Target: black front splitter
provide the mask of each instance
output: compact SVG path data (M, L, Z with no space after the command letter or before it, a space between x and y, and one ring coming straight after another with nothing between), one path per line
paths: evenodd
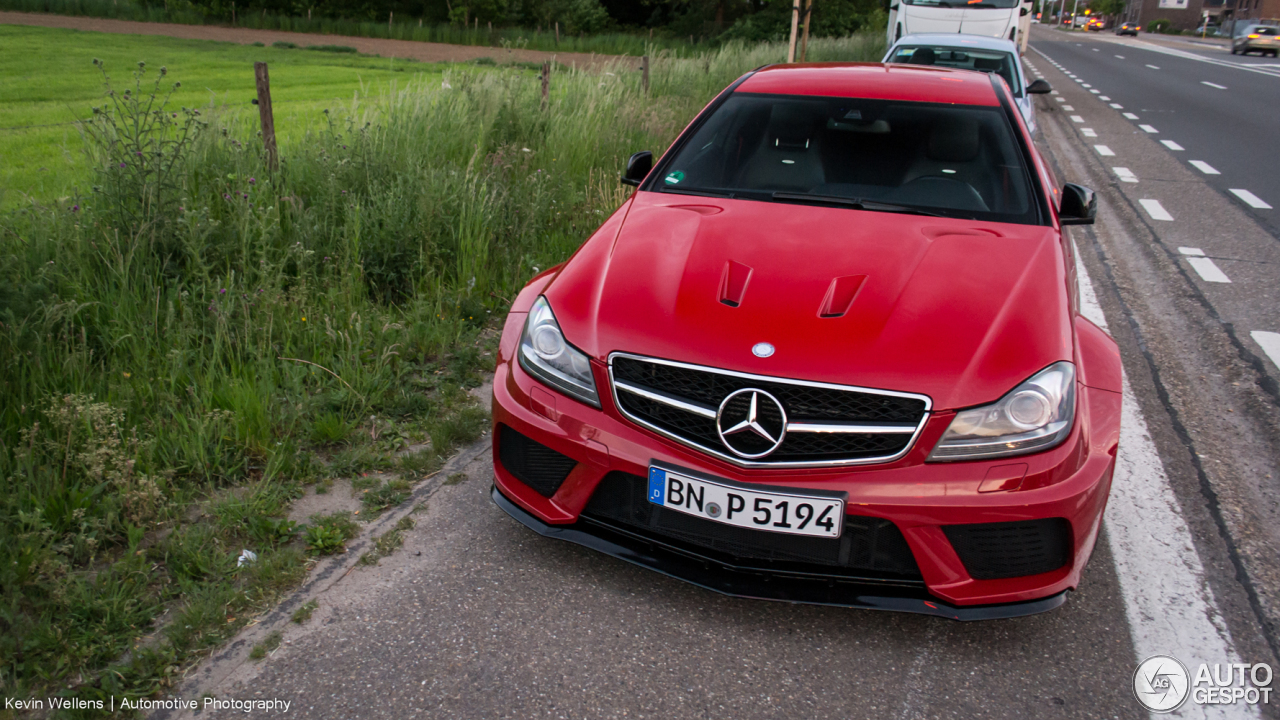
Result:
M824 577L775 576L763 572L732 567L717 560L692 556L687 550L670 547L651 539L637 537L602 524L583 520L567 525L554 525L543 522L511 501L495 485L491 493L492 500L508 514L538 534L575 543L703 588L734 597L808 604L915 613L963 621L989 620L1029 616L1057 608L1066 601L1068 590L1034 601L976 606L955 606L934 598L922 587L914 584L855 580L836 576Z

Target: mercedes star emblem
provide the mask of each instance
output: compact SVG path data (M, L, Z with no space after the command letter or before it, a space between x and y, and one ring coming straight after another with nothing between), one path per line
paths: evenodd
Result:
M776 450L782 443L786 432L786 413L780 402L770 393L755 388L744 388L731 393L721 402L716 419L717 432L721 440L730 451L742 458L752 459L767 456Z

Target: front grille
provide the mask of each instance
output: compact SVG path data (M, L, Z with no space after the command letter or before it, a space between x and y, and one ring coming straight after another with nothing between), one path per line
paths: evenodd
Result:
M1071 534L1069 522L1062 518L1049 518L1041 520L943 526L943 530L972 578L982 580L990 580L1026 576L1057 570L1067 564L1071 557Z
M650 360L616 353L611 359L611 370L619 408L627 417L671 437L739 464L789 466L881 462L904 455L926 418L929 407L927 399L860 389L843 389ZM811 432L789 431L779 448L757 461L746 462L728 450L718 435L714 414L728 394L747 388L761 389L779 399L791 423L876 426L900 430L896 432ZM631 392L625 386L635 387L678 402L668 402ZM679 403L700 407L703 412L693 412ZM767 442L758 450L747 449L751 454L768 448Z
M502 425L499 434L499 456L503 466L516 478L548 499L557 492L560 486L577 464L575 460L533 440L506 425Z
M726 561L741 564L745 561L761 569L880 579L916 581L922 579L914 557L902 534L891 521L872 517L846 515L841 537L836 539L781 534L727 525L661 507L646 500L646 478L614 471L603 478L582 514L585 518L624 529L643 536L685 545L704 556L719 556Z

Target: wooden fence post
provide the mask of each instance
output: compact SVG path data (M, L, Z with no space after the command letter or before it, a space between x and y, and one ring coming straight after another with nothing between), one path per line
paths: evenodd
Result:
M551 70L551 65L550 61L545 61L542 68L541 81L542 105L543 109L548 108L549 98L549 77Z
M807 54L807 42L809 37L812 12L814 0L805 0L805 7L803 15L804 21L804 26L803 35L801 41L800 58L800 62L805 62Z
M236 8L234 0L231 4L232 22L232 26L236 25Z
M555 24L555 42L557 46L560 40L559 25L558 20Z
M393 26L394 12L389 10L389 15L388 28L390 34Z
M791 23L789 45L787 57L787 63L795 63L796 51L798 24L800 12L800 4L801 0L793 0L793 9Z
M646 55L641 57L642 84L643 90L646 95L649 93L649 81L650 61L649 56Z
M255 62L254 66L261 126L264 145L267 153L269 166L272 171L278 169L278 159L272 107L267 62Z

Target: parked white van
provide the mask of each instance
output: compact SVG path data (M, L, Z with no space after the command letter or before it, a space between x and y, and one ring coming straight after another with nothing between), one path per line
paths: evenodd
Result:
M1011 40L1019 46L1020 52L1025 53L1030 24L1032 4L1030 0L891 0L886 40L890 46L904 35L927 33L955 33L993 37Z

